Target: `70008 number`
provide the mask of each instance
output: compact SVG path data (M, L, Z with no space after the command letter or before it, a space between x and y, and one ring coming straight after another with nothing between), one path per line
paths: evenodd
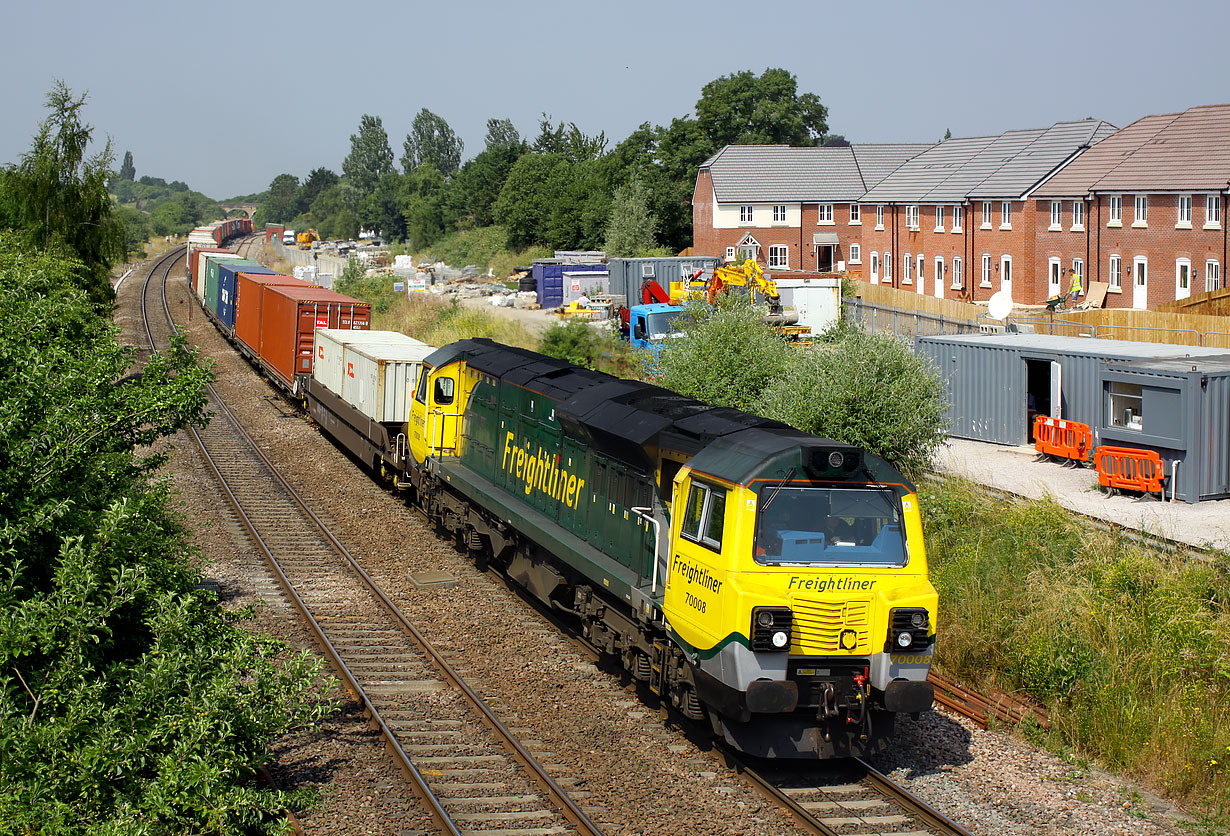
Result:
M703 613L706 609L706 601L698 598L689 593L685 593L685 603Z

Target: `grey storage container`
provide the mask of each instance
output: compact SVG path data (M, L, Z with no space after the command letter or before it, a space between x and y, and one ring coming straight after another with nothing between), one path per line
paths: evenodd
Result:
M371 420L382 423L401 423L407 420L422 360L436 348L397 332L379 331L358 332L340 329L317 329L315 333L316 362L313 367L313 379Z

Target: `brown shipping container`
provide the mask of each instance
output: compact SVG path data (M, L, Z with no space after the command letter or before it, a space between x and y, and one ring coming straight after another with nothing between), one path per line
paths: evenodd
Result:
M260 345L259 354L266 366L292 388L295 374L311 374L314 345L314 332L317 327L356 330L370 329L371 304L320 287L310 286L304 288L268 285L263 288L260 315Z
M259 355L261 322L261 311L263 299L263 288L269 286L283 286L307 288L316 286L289 275L279 274L255 274L240 272L237 280L235 337L254 353Z
M190 284L195 291L197 287L197 276L200 259L200 254L230 252L230 250L223 248L212 248L192 247L189 252L188 261ZM198 292L198 299L202 295Z

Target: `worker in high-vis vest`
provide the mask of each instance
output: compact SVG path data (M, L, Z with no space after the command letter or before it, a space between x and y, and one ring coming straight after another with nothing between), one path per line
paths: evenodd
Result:
M1068 297L1070 303L1075 303L1082 292L1082 277L1074 268L1070 270L1070 287Z

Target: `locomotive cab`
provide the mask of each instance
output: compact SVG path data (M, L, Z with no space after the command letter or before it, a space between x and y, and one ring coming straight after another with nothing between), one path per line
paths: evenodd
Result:
M676 478L672 514L671 558L664 608L676 639L691 651L698 694L713 710L714 727L732 743L753 754L804 757L867 753L891 730L893 714L929 709L934 691L926 680L932 656L937 595L928 580L920 519L912 485L886 463L856 448L792 432L756 429L719 439L695 456Z
M410 451L415 461L421 464L430 456L458 456L461 419L464 408L462 393L462 364L458 362L444 362L433 366L424 361L411 407L411 412L407 435L410 440ZM435 353L426 359L431 360Z

